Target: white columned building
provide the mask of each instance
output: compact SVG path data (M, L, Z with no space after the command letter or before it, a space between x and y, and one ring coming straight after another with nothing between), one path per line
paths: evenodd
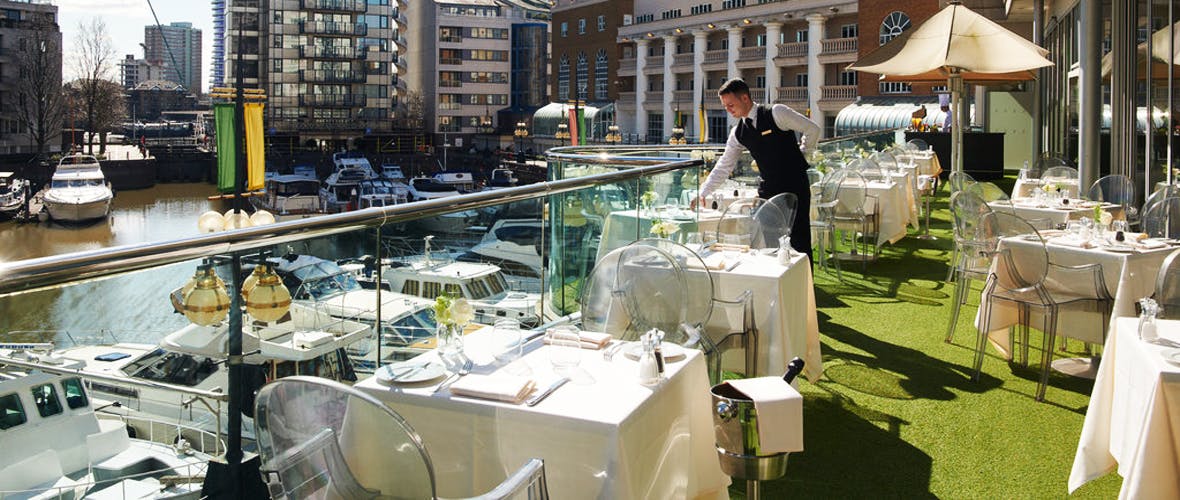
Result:
M703 68L705 61L705 54L707 46L707 40L708 32L701 30L697 30L693 32L693 107L690 116L695 117L688 121L693 124L691 127L686 127L686 135L688 130L693 129L695 135L700 137L702 132L700 129L701 125L696 117L703 104L702 100L708 97L703 90L707 88L706 74Z
M779 66L774 60L778 53L778 46L781 35L782 23L776 22L769 22L764 25L766 30L765 37L766 50L765 53L765 103L774 103L778 101L779 94L778 89L781 82L781 72Z
M676 36L672 35L666 35L663 37L664 45L663 57L664 67L663 78L662 113L664 117L662 131L662 137L657 140L662 141L671 136L673 125L675 120L674 116L673 104L676 87L676 75L673 69L676 50Z
M634 133L641 137L646 137L647 129L647 114L644 108L644 105L647 95L648 80L645 72L647 64L646 62L649 44L647 39L638 39L636 42L636 74L635 93L636 99L635 106L636 112Z
M820 104L822 97L822 87L824 83L824 69L817 56L821 52L824 33L824 25L825 17L817 12L805 16L808 23L808 63L807 67L808 83L808 105L811 120L823 128L825 123L823 111Z

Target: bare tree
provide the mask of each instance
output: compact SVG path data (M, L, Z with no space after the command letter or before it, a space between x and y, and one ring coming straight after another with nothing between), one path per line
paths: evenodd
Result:
M77 51L74 62L75 72L78 78L76 82L80 102L80 106L88 134L92 137L94 133L99 133L101 142L100 153L105 150L105 138L111 124L117 121L118 117L107 116L112 110L122 115L122 105L113 109L110 103L121 96L122 89L113 79L113 62L115 58L115 51L105 23L100 18L93 18L88 22L79 22L76 45ZM93 141L87 140L88 152L93 153ZM110 96L111 91L116 95Z
M46 152L48 143L61 132L64 105L61 89L61 51L60 36L55 26L39 21L19 43L21 50L15 54L18 75L13 92L6 94L7 102L2 104L13 111L16 121L22 132L27 133L36 145L36 155L42 158Z

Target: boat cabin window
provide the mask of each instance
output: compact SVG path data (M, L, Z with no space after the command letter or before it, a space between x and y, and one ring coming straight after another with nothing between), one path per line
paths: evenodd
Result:
M403 288L401 292L408 295L419 296L419 282L415 280L406 280L403 285Z
M64 188L93 187L102 186L102 181L98 179L69 179L67 180L60 179L51 181L51 188Z
M354 382L358 380L346 352L341 348L310 360L300 361L283 361L271 362L270 370L272 379L297 375L314 376L340 381L347 381Z
M436 334L437 324L433 317L433 312L431 308L424 308L398 319L391 323L382 326L382 342L386 345L405 346L430 337Z
M196 386L217 370L217 364L209 358L200 358L187 354L166 351L162 349L157 349L123 368L124 372L132 376L148 380L188 386Z
M27 419L22 405L20 399L17 394L13 393L0 396L0 430L8 429L25 423Z
M88 400L82 382L79 378L72 377L63 379L61 383L66 397L67 406L71 409L76 409L84 407L88 405Z
M468 286L471 298L477 300L485 298L490 295L490 291L482 278L469 282Z
M458 284L452 283L444 284L444 289L446 294L453 297L465 297L462 287Z
M441 284L436 282L423 282L423 293L419 296L426 297L438 297L441 293Z
M57 395L57 391L53 384L42 384L32 388L32 393L39 415L44 418L62 413L63 409L60 401Z

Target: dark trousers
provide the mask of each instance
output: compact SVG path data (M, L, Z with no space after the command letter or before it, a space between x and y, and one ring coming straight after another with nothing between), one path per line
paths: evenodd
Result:
M770 186L764 182L760 185L758 192L760 198L767 199L784 192L793 192L797 198L797 206L790 237L791 247L796 251L806 254L810 262L814 262L812 251L812 245L810 221L810 207L811 195L809 185L804 181L798 184L802 187L791 189L786 186Z

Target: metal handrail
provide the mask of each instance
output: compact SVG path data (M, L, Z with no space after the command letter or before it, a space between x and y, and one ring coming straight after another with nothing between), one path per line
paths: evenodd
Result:
M545 197L594 186L621 182L702 165L703 161L684 158L662 158L610 156L608 152L636 149L630 146L602 146L593 148L594 154L586 147L558 148L547 155L558 160L585 163L605 163L633 168L571 179L536 183L528 185L384 207L374 207L356 211L207 234L180 239L129 245L24 260L0 264L0 297L50 288L78 281L110 277L139 270L220 255L247 252L276 245L329 236L387 224L404 222L421 218Z

